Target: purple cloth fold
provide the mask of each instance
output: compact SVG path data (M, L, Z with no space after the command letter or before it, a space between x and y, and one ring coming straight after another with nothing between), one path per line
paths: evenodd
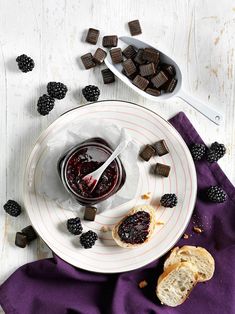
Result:
M185 302L176 308L171 308L160 304L155 294L156 281L162 270L163 258L135 271L118 274L97 274L78 269L66 263L56 256L24 265L11 275L0 288L0 303L7 314L71 314L75 313L86 314L172 314L177 313L194 314L231 314L235 312L235 189L217 163L210 164L205 161L198 161L196 165L198 184L198 194L194 213L186 233L192 236L187 239L181 239L176 245L193 245L205 247L215 258L216 268L214 276L211 280L205 283L199 283ZM202 140L184 113L179 113L169 121L178 131L188 145L195 143L202 143ZM206 201L204 190L211 185L219 185L226 191L228 198L224 204L213 204ZM204 232L200 235L192 232L193 225L203 226ZM140 289L137 284L142 280L146 280L149 284L146 288Z

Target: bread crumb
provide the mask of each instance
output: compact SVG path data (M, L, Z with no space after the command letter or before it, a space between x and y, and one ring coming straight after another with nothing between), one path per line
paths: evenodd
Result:
M196 226L194 226L193 229L194 232L199 233L199 234L203 232L204 231L200 228Z
M184 233L183 237L184 239L188 239L189 237L189 235L185 233Z
M162 221L157 221L156 224L159 225L164 225L166 223Z
M147 192L149 193L146 193L142 195L141 196L142 199L146 200L150 199L151 195L151 192Z
M141 289L146 287L148 284L146 280L144 280L139 283L139 288L141 288Z
M103 232L108 232L109 231L109 227L104 225L104 226L101 227L100 231Z

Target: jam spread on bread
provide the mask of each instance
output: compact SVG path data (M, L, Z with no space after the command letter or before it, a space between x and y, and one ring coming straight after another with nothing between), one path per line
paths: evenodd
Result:
M150 214L144 211L140 211L132 215L126 217L121 224L118 229L118 234L121 240L126 243L135 244L140 244L144 242L147 238L149 233L150 219Z

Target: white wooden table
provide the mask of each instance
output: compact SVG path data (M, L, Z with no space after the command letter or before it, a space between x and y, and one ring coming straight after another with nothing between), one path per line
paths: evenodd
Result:
M22 182L26 161L35 141L41 132L61 114L67 110L85 103L80 90L88 84L98 85L101 90L101 99L119 99L134 102L145 106L168 118L181 110L186 113L206 142L210 143L216 140L225 143L229 152L219 163L232 182L235 184L235 123L234 88L235 40L234 36L235 22L235 4L233 0L214 1L210 0L167 0L121 0L117 1L107 0L29 0L0 0L0 139L1 147L0 170L0 208L9 198L22 202ZM83 70L79 57L86 52L94 52L95 47L84 42L85 33L89 27L99 28L102 36L108 34L129 35L127 22L136 18L140 20L143 33L139 38L152 43L173 57L181 66L184 76L184 83L187 90L212 106L224 112L225 116L225 124L219 127L215 125L182 101L174 99L167 102L155 103L145 100L126 87L122 82L116 80L115 84L103 85L100 70L104 66L89 70ZM25 212L16 219L5 214L3 210L0 210L0 284L16 269L28 262L52 255L42 241L38 240L25 250L14 246L15 233L27 225L29 221ZM46 83L53 80L64 82L69 88L69 92L65 99L56 102L55 108L50 115L43 117L36 112L37 98L46 91ZM24 74L17 69L15 58L22 53L28 54L35 60L36 66L32 72ZM101 37L97 45L101 47Z

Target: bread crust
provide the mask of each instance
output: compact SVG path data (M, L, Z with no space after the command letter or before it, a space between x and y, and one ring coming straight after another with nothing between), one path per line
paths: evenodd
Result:
M156 294L160 301L163 303L161 299L161 293L160 288L161 290L161 284L164 280L165 279L166 280L169 275L171 275L172 272L177 271L182 267L187 267L193 272L194 276L194 281L192 284L192 285L191 289L187 290L184 298L180 299L180 303L179 301L178 304L174 305L165 304L174 307L179 305L183 303L186 300L196 284L197 284L198 280L198 275L191 263L187 262L180 262L171 265L167 267L165 271L159 276L156 289Z
M148 205L140 205L133 208L128 212L126 216L124 216L122 220L121 220L113 227L112 232L112 236L115 241L120 247L125 248L130 248L128 249L136 248L145 244L151 239L154 233L156 227L156 223L155 210L152 206ZM149 232L148 236L144 242L140 244L132 244L123 242L120 238L118 234L118 229L121 224L127 217L132 215L138 212L139 211L144 211L149 213L150 215L150 219Z
M177 261L175 260L181 251L187 254L184 257L188 263L187 256L193 255L197 255L207 259L207 260L211 267L211 272L206 274L205 273L206 277L200 274L201 273L198 274L199 278L198 280L199 282L203 282L208 280L211 279L214 273L215 266L215 262L214 259L210 253L205 249L201 247L191 246L187 246L187 245L180 247L176 247L171 251L164 264L164 270L168 268L171 264L175 264Z

